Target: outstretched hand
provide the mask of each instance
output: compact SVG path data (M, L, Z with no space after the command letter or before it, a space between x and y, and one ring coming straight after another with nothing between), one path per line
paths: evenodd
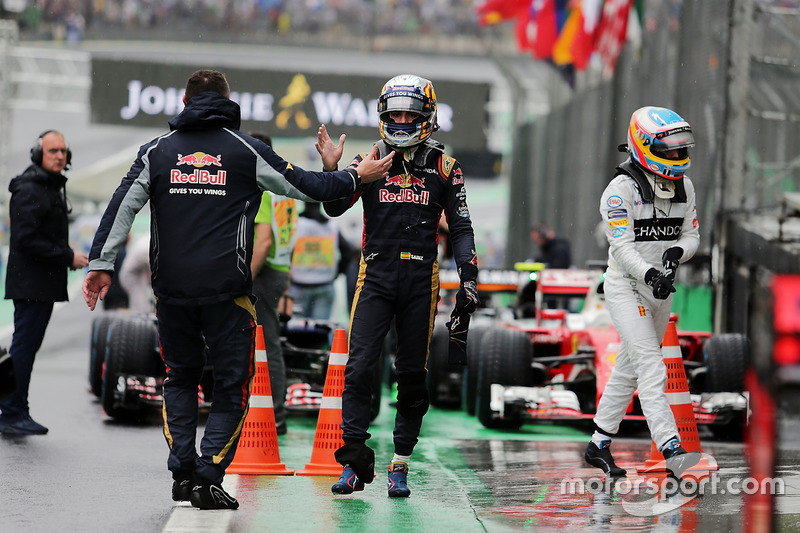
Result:
M90 310L94 311L98 300L104 300L111 284L111 276L108 272L102 271L90 271L87 275L83 283L82 289L84 298Z
M342 155L344 143L346 138L345 133L340 136L338 144L334 144L328 133L325 124L319 126L317 142L315 142L315 146L322 159L323 166L323 170L335 170Z
M388 177L388 172L391 166L393 157L396 152L390 151L388 155L380 159L376 159L378 155L378 148L375 144L370 153L358 164L357 171L362 183L369 183L379 179Z

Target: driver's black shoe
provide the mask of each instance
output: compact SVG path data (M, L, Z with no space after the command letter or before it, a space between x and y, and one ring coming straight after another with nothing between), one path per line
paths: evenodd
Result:
M626 470L621 468L616 465L610 451L611 440L607 440L602 442L602 447L598 447L594 442L590 442L586 448L585 459L587 463L603 470L606 475L613 477L622 477L626 476Z

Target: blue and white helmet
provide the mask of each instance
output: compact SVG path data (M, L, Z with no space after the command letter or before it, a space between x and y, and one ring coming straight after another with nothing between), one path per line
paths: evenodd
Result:
M633 161L647 171L670 180L680 180L690 166L688 148L695 145L691 127L683 118L673 111L662 107L647 106L636 110L632 115L627 136L627 148ZM678 150L668 157L666 151Z

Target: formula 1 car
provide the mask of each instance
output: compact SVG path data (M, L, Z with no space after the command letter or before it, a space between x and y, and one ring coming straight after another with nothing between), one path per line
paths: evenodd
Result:
M498 320L481 333L476 364L478 370L475 385L475 412L483 425L490 428L518 428L528 420L591 420L604 387L609 378L621 341L612 323L604 302L602 271L562 270L545 269L538 274L534 316L507 321ZM744 389L744 375L750 347L745 336L738 334L711 335L707 332L677 331L689 384L696 421L723 435L737 434L746 423L748 415L748 397ZM635 396L625 420L645 420Z
M122 311L105 313L92 322L90 346L89 383L91 392L98 397L106 414L112 418L127 419L139 419L148 407L161 406L165 367L160 354L155 316ZM307 319L297 316L282 322L281 345L286 366L287 394L285 405L288 413L317 413L320 405L327 373L330 345L334 330L340 326L332 322ZM208 364L204 369L198 391L198 405L201 410L208 409L213 399L213 368ZM372 404L372 418L376 417L380 408L381 388L379 383L374 389Z

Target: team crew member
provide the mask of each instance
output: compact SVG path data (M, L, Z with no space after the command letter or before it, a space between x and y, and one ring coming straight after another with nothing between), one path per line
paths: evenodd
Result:
M88 262L87 254L75 251L69 245L68 206L64 171L69 168L72 155L62 134L50 129L39 136L30 151L31 165L20 175L9 181L11 195L9 203L10 235L9 252L5 288L5 298L14 300L14 331L9 352L13 365L14 374L8 382L14 381L15 392L0 402L0 433L11 435L38 435L48 433L48 428L32 419L29 411L28 394L35 357L43 341L55 302L68 300L67 285L68 269L74 270L85 267Z
M475 280L478 273L473 231L466 200L464 177L457 161L444 153L444 146L430 138L437 128L436 97L431 81L412 75L400 75L389 80L383 88L378 101L381 140L377 143L380 155L358 154L350 165L397 151L387 178L361 187L352 198L324 203L325 209L330 216L339 216L361 198L364 215L363 240L360 268L351 317L348 358L342 401L342 425L344 445L335 452L336 460L344 466L340 480L331 488L334 494L348 494L364 488L374 478L374 452L365 444L369 437L371 383L377 367L384 338L394 317L396 323L398 342L395 361L398 391L397 411L394 430L394 454L388 472L388 494L392 497L406 497L411 494L407 484L408 461L418 440L423 417L428 408L425 365L434 324L439 290L437 229L440 215L445 212L461 284L455 307L461 312L474 312L478 302ZM344 134L335 146L323 125L319 130L317 146L326 170L334 169L341 158Z
M91 310L106 296L117 251L126 238L136 214L149 200L151 213L151 269L161 351L168 372L164 385L164 432L170 451L167 465L173 476L173 499L204 509L236 509L239 503L224 491L221 485L226 467L232 462L248 407L250 385L254 375L255 317L250 266L254 240L254 221L263 190L306 200L327 200L351 195L361 184L387 175L390 156L339 172L309 172L289 164L264 143L240 132L240 106L229 99L230 89L224 74L213 70L199 70L188 79L184 97L185 109L169 122L171 131L143 145L129 172L115 192L103 216L93 242L88 273L83 286L84 297ZM214 399L197 456L195 441L198 422L197 390L205 360L205 346L214 371Z
M639 398L653 441L665 457L667 467L676 477L698 459L682 448L677 427L665 390L667 376L660 346L671 314L673 284L678 265L692 257L700 244L693 183L685 174L690 164L688 148L695 145L690 125L674 111L658 107L645 107L633 112L627 136L627 145L619 148L630 153L630 157L617 168L617 174L605 190L600 201L600 210L610 248L604 288L607 305L622 342L613 371L600 400L594 420L596 428L585 454L587 462L612 476L624 476L627 471L616 466L609 447L634 393L638 389Z

